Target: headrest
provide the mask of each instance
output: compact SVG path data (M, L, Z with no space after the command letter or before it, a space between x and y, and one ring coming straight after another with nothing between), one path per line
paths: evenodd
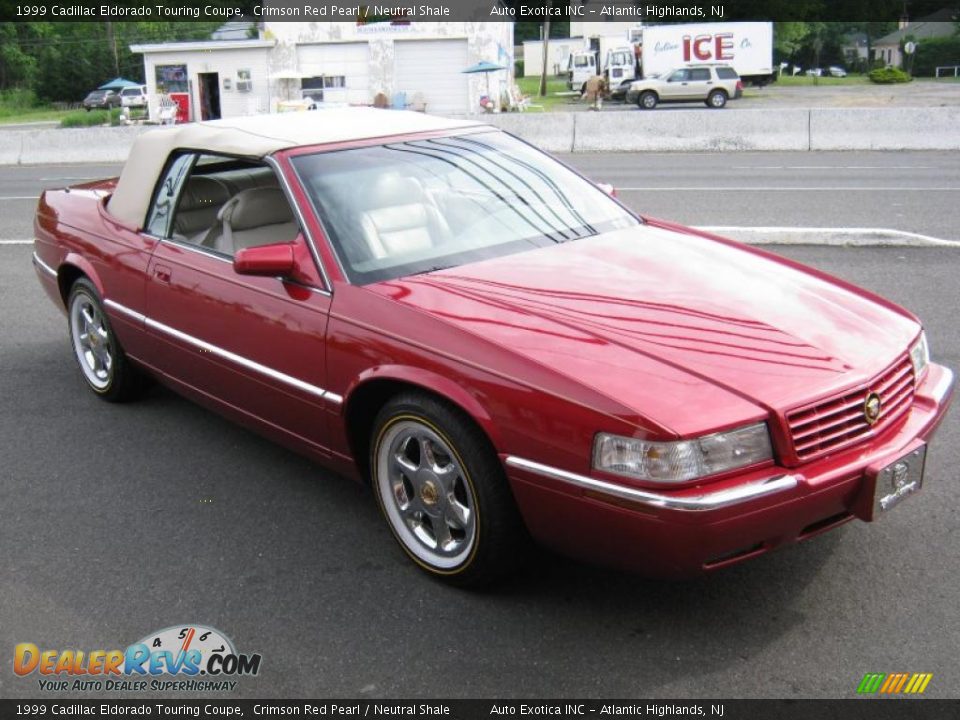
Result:
M413 178L394 175L388 175L380 178L374 185L367 197L367 207L378 208L417 203L422 201L424 194L421 185Z
M218 219L227 221L234 232L269 225L293 222L294 218L288 202L282 190L278 188L251 188L237 193L219 212Z
M194 176L186 184L180 203L179 210L194 210L202 208L210 208L219 207L229 199L229 192L225 186L217 180L202 176Z

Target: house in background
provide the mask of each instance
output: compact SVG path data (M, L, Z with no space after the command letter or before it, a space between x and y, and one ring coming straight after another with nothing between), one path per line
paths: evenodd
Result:
M912 22L902 21L898 30L878 39L873 43L874 59L878 60L888 66L902 67L904 59L901 44L909 38L921 44L925 39L949 37L956 33L958 16L956 10L944 9L933 14Z
M181 105L189 104L182 116L195 121L276 111L280 102L308 98L323 103L370 105L378 94L441 115L461 115L479 112L481 96L488 95L496 101L514 81L512 22L419 22L389 21L301 22L262 22L258 38L133 45L130 50L143 54L149 95L171 92ZM505 68L488 74L465 74L461 71L482 61L492 62ZM240 36L244 29L230 28L230 37Z
M847 34L842 40L841 49L845 62L849 68L860 68L866 65L869 59L868 40L866 33L858 32Z

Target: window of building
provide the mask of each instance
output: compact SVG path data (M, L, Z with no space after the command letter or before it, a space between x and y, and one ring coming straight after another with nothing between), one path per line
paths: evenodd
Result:
M159 65L155 66L155 76L158 93L188 92L188 81L187 68L186 64L177 64L173 65Z

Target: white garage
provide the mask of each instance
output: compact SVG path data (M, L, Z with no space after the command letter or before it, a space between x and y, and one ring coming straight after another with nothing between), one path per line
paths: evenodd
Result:
M470 111L468 99L468 76L460 72L469 66L467 39L453 40L395 40L394 45L394 57L395 71L394 84L395 92L406 92L408 104L418 94L422 94L426 102L427 113L442 115L450 113L462 114Z
M342 102L354 104L371 104L373 97L370 88L370 77L369 42L352 42L350 43L331 43L298 45L297 50L299 73L303 76L301 83L303 95L327 102Z

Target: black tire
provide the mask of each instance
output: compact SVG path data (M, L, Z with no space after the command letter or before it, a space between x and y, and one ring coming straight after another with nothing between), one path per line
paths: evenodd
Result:
M396 396L381 409L374 423L370 459L371 484L382 513L396 540L411 560L430 575L461 587L481 587L502 578L517 566L529 543L501 463L488 439L462 410L430 395L412 392Z
M138 398L142 393L145 384L142 372L131 364L116 337L95 286L87 277L81 277L74 282L69 293L67 305L68 327L74 356L86 384L98 397L109 402L126 402ZM85 334L89 339L84 341Z
M640 109L649 110L655 109L658 103L658 95L654 92L649 90L641 93L637 100L637 104Z
M728 98L727 93L723 90L713 90L708 96L706 103L707 106L712 109L723 109L727 103Z

